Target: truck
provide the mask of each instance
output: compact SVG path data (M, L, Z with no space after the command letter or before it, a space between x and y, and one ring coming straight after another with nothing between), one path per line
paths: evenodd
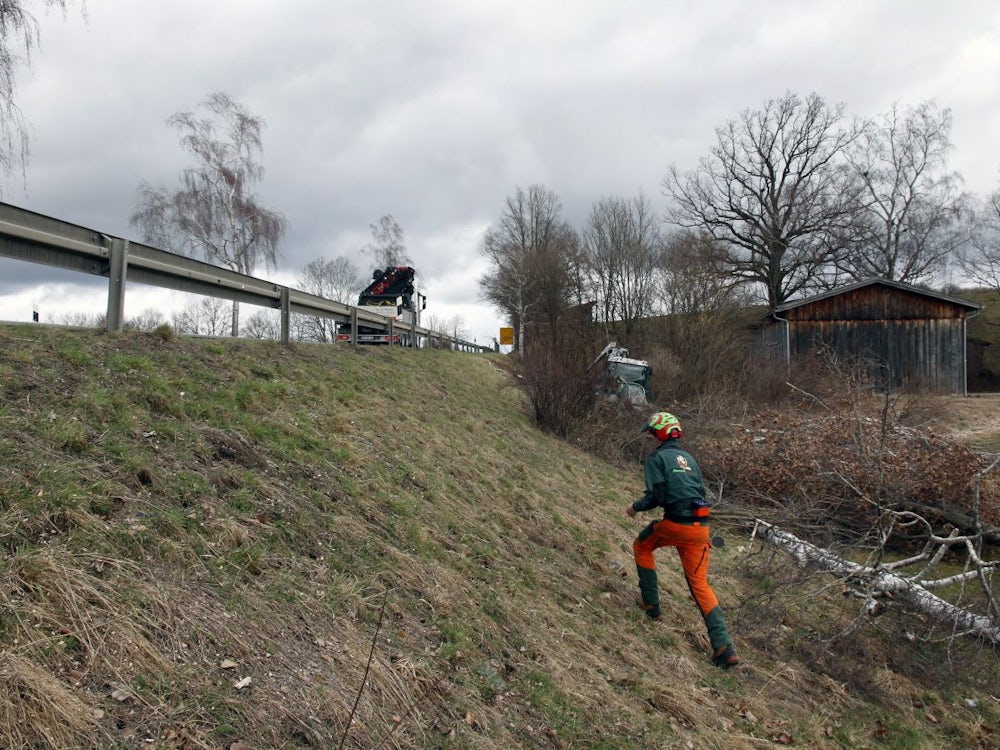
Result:
M412 325L420 326L420 314L426 307L426 297L415 289L415 270L408 266L390 266L383 269L376 269L373 273L371 282L359 295L357 306L359 310L373 312L386 318L386 326L374 327L358 323L357 344L389 344L389 326L391 320L394 327L391 344L405 346L416 346L417 342L412 340ZM352 338L352 326L350 322L337 323L335 338L337 342L350 342Z
M639 406L646 405L649 401L649 380L653 369L646 360L631 358L629 349L619 345L616 341L612 341L601 351L586 370L590 371L599 364L603 364L603 370L598 386L598 396L605 401L624 403Z

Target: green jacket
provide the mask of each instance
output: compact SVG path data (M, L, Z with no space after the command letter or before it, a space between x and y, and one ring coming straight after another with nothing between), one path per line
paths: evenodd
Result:
M644 467L645 471L646 490L643 497L633 503L633 508L638 512L651 510L657 507L664 507L664 518L677 522L690 524L695 520L691 505L705 502L706 495L702 474L694 458L680 447L677 439L670 439L662 443L646 458Z

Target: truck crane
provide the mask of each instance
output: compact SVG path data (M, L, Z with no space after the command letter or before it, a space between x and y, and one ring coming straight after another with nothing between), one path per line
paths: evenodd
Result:
M358 324L357 344L389 344L388 320L401 324L399 330L393 332L393 344L405 346L416 345L411 339L410 326L420 324L420 314L426 307L426 296L419 293L414 286L415 269L408 266L392 266L374 271L371 283L359 294L357 309L376 313L387 318L385 329ZM339 342L351 341L352 325L338 322L335 339Z

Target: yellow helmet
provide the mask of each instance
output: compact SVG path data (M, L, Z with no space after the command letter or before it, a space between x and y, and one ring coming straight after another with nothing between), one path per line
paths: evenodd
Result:
M647 421L644 430L653 433L657 439L661 442L674 438L683 438L683 431L680 422L675 416L667 412L657 412L650 417Z

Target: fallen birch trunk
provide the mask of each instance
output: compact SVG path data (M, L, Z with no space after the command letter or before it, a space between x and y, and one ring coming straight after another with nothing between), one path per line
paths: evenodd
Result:
M996 644L1000 644L1000 625L987 617L976 615L953 605L930 592L917 582L884 569L855 563L801 539L792 534L756 518L752 538L756 537L789 553L802 564L811 564L822 570L842 576L857 578L866 582L872 595L888 594L905 601L932 617L940 618L952 622L956 635L969 635L978 637Z

